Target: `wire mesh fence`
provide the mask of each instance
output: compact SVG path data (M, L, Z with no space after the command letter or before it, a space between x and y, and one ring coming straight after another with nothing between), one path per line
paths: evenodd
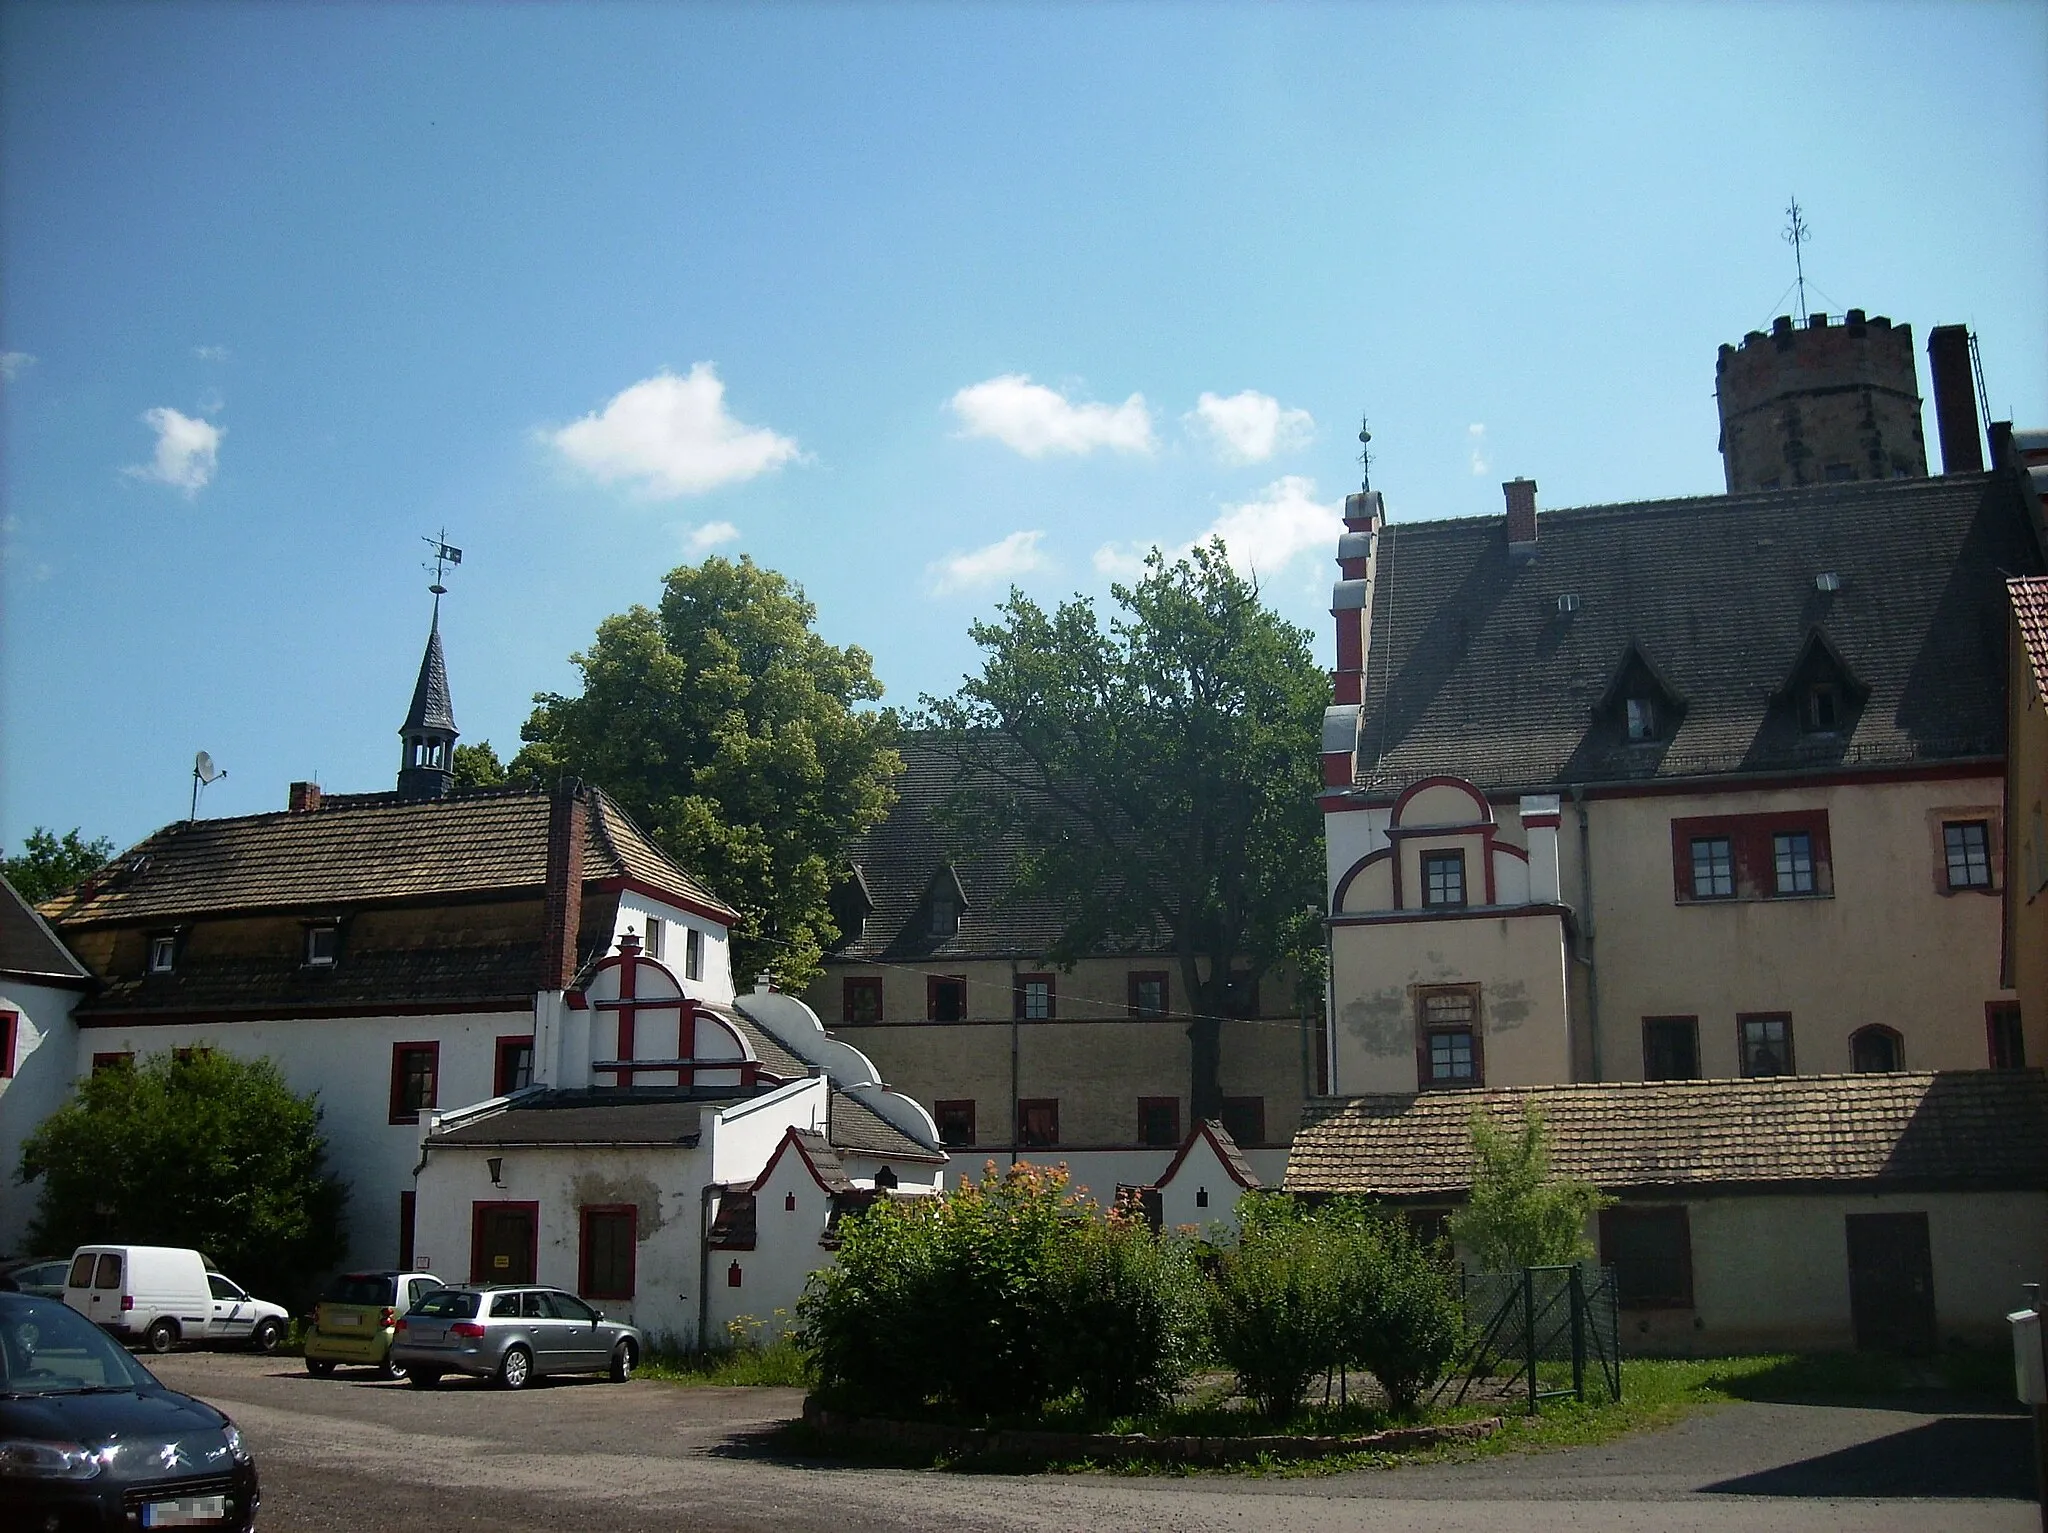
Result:
M1619 1309L1613 1270L1584 1264L1530 1267L1511 1272L1462 1274L1466 1327L1473 1339L1455 1370L1440 1385L1435 1398L1457 1404L1476 1397L1523 1403L1533 1415L1545 1399L1620 1400Z

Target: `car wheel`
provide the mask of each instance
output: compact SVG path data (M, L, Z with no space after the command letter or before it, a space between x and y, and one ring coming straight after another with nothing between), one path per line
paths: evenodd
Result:
M335 1367L334 1362L310 1358L305 1358L304 1365L307 1373L316 1378L326 1378L333 1374Z
M276 1318L269 1318L259 1323L252 1332L250 1343L252 1350L264 1354L274 1354L284 1341L284 1327Z
M407 1370L407 1376L412 1386L419 1389L435 1389L441 1381L442 1371L438 1369L418 1366L413 1366Z
M615 1382L628 1382L632 1376L637 1363L637 1350L631 1339L621 1339L611 1353L609 1367L609 1378Z
M523 1389L530 1383L533 1376L533 1363L531 1355L523 1346L514 1345L506 1350L494 1375L494 1381L498 1387L509 1390Z
M376 1373L379 1378L386 1381L397 1381L405 1379L408 1375L408 1369L403 1365L397 1364L387 1355L376 1367Z
M144 1345L149 1351L159 1354L168 1353L178 1342L180 1333L177 1324L168 1318L160 1318L149 1326L144 1335Z

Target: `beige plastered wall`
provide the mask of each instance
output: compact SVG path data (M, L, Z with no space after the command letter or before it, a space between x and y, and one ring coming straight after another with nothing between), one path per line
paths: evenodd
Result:
M2011 976L2020 1004L2027 1062L2048 1062L2048 703L2034 686L2032 672L2014 634L2006 792L2009 890L2007 948Z
M1904 1036L1904 1067L1915 1070L1985 1068L1988 1062L1985 1004L2012 994L1999 988L2001 904L1995 893L1946 893L1939 827L1943 817L2001 820L2002 782L1994 775L1760 791L1588 799L1602 1080L1642 1078L1642 1018L1657 1015L1697 1015L1703 1073L1710 1078L1737 1074L1737 1013L1790 1012L1796 1065L1802 1075L1850 1070L1850 1034L1867 1023L1889 1024ZM1827 809L1833 872L1832 898L1684 904L1675 899L1671 821L1684 817L1779 812L1818 807ZM1576 905L1582 897L1576 808L1566 799L1560 833L1563 898ZM2003 885L2003 842L1994 828L1995 883Z
M1341 1095L1418 1090L1418 989L1441 984L1478 984L1484 1084L1494 1086L1545 1084L1571 1080L1572 1069L1563 914L1551 907L1526 907L1522 912L1332 927L1332 981L1335 998L1335 1093Z
M1068 973L1043 962L935 959L915 969L834 964L805 997L835 1036L863 1050L892 1087L925 1104L966 1099L975 1102L976 1151L1006 1153L1013 1148L1012 1051L1016 1100L1058 1100L1061 1150L1120 1149L1137 1146L1139 1098L1172 1098L1178 1103L1180 1132L1190 1131L1191 1054L1185 1015L1133 1020L1128 1014L1128 975L1141 971L1169 972L1169 1004L1178 1013L1186 999L1180 974L1168 959L1084 960ZM1221 1025L1222 1083L1225 1096L1262 1098L1267 1144L1285 1145L1297 1126L1303 1099L1303 1026L1298 1016L1272 1013L1294 997L1291 975L1268 975L1260 990L1265 1016ZM926 972L965 976L968 984L967 1020L957 1023L926 1022ZM1013 1020L1015 974L1053 973L1056 996L1054 1020ZM870 976L883 981L883 1021L877 1025L843 1023L842 979Z
M2048 1194L2037 1192L1941 1192L1917 1195L1741 1195L1671 1200L1687 1207L1693 1263L1695 1308L1622 1311L1623 1353L1663 1355L1711 1355L1784 1349L1843 1350L1853 1347L1846 1215L1923 1212L1928 1216L1937 1324L1941 1339L2002 1346L2006 1336L2005 1313L2020 1306L2022 1282L2037 1281L2048 1264ZM1656 1200L1630 1198L1629 1207L1671 1206Z

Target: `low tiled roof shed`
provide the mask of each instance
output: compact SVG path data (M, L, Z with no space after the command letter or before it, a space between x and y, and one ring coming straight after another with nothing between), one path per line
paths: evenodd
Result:
M1310 1103L1290 1153L1283 1187L1298 1195L1359 1194L1414 1201L1461 1198L1472 1183L1470 1122L1477 1109L1511 1122L1524 1104L1539 1111L1551 1132L1553 1171L1615 1192L1868 1190L1872 1191L2048 1189L2048 1076L2038 1069L1664 1082L1624 1082L1322 1099Z

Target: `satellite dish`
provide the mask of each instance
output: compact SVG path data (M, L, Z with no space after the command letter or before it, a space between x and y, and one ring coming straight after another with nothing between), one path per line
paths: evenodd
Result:
M225 774L217 769L213 760L208 752L201 750L196 754L193 768L194 776L203 784L209 784Z

